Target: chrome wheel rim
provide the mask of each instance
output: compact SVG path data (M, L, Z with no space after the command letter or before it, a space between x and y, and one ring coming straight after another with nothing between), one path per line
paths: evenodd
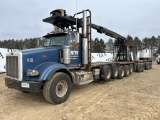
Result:
M129 69L127 69L127 75L129 75Z
M124 69L122 69L121 76L124 76Z
M60 80L56 86L56 94L58 97L62 97L67 93L68 87L67 82L65 80L61 80L61 82Z
M111 75L111 71L109 70L107 70L107 79L109 79Z
M115 72L115 76L118 76L118 70L116 68Z

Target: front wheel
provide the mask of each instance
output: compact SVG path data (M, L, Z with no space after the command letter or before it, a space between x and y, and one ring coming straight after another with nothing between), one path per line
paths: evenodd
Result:
M53 76L52 76L50 80L49 80L44 83L43 92L44 98L49 102L55 104L59 104L65 102L68 98L70 94L72 86L71 80L69 76L67 74L60 72L55 73Z

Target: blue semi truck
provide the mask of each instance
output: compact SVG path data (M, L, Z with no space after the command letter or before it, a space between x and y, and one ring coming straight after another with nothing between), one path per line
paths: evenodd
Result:
M65 10L61 9L58 9L51 12L49 17L42 20L53 25L54 25L56 29L44 36L44 47L32 49L23 50L21 51L8 53L6 56L6 72L5 83L7 87L19 90L25 92L32 92L37 93L43 91L44 98L49 102L55 104L59 104L65 102L68 98L70 94L73 85L81 85L90 83L95 80L108 81L111 79L121 79L124 77L126 77L134 71L141 72L145 69L148 69L152 67L152 60L150 59L137 60L136 55L135 48L126 46L126 38L104 27L96 25L91 22L91 10L84 10L72 16L68 16ZM108 36L115 38L114 57L114 61L110 62L103 62L91 63L91 30L92 28L98 31L97 32L106 34ZM83 17L78 17L81 13ZM134 52L133 56L130 54Z

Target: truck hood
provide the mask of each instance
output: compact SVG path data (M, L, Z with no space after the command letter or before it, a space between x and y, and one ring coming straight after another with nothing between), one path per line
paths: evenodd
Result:
M37 66L42 64L46 62L59 62L60 60L60 52L59 52L62 47L49 47L47 48L40 48L30 49L24 50L22 51L23 65L23 70L30 69L35 69Z
M23 54L34 54L37 53L35 54L42 53L46 53L51 51L52 52L62 49L61 47L45 47L41 48L36 48L23 50L22 51Z

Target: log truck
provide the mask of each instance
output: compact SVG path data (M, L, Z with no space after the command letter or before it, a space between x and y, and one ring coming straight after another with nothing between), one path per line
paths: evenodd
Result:
M103 81L108 81L111 79L121 79L128 76L134 71L137 72L141 72L152 67L152 59L138 60L136 56L138 52L132 47L126 45L126 38L102 26L96 25L91 22L91 11L87 9L77 13L72 16L68 16L65 10L61 9L57 9L50 12L50 17L43 19L43 21L52 24L56 28L54 31L47 34L43 36L44 40L44 47L37 48L8 53L6 56L6 69L5 84L8 88L12 88L24 92L28 92L37 93L42 91L45 99L49 102L53 104L59 104L64 102L68 99L72 89L72 85L82 85L90 83L96 80ZM98 33L102 33L115 39L114 55L114 60L109 62L91 62L91 47L92 29L95 29ZM133 55L133 57L130 56Z

